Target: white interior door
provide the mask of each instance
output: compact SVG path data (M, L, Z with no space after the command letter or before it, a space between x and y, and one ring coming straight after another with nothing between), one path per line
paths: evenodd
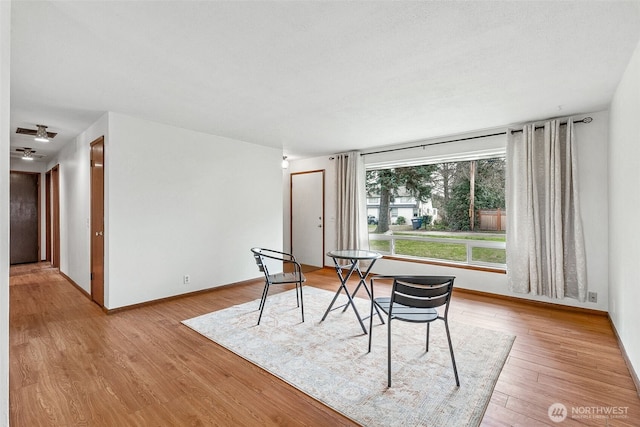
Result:
M291 242L292 252L300 264L321 268L324 266L324 171L315 171L291 174Z

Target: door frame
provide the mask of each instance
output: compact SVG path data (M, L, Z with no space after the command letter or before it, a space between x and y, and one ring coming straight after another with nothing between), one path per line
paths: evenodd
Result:
M47 260L50 261L53 268L60 268L60 165L58 164L51 168L47 173L45 183L48 201L47 202Z
M101 136L90 143L90 148L89 152L90 156L90 228L90 270L91 276L90 280L91 286L91 299L104 309L104 228L105 223L104 218L104 201L105 197L104 188L105 155L104 136ZM95 192L94 185L95 171L94 156L95 150L97 145L101 146L102 166L102 174L101 189L99 193ZM94 245L98 244L97 238L101 240L99 242L102 246L101 257L95 253ZM99 210L96 212L96 202L101 197L99 204ZM96 230L96 223L101 221L100 230ZM96 263L100 263L99 273L96 272ZM101 277L96 277L97 273ZM102 233L98 236L97 232ZM96 285L99 281L100 285Z
M46 205L45 209L46 223L46 255L45 260L49 261L53 268L60 268L60 202L59 179L59 164L57 164L45 173L45 201Z
M289 182L289 233L290 240L289 243L289 247L293 252L293 180L294 176L316 173L321 173L322 179L322 257L321 268L325 267L325 241L326 237L325 232L325 208L326 210L325 201L325 186L326 180L325 173L325 169L318 169L314 170L290 173Z
M51 263L52 259L52 247L51 249L52 242L51 223L52 225L51 210L51 189L52 185L51 170L50 170L45 173L45 242L45 261L46 261Z

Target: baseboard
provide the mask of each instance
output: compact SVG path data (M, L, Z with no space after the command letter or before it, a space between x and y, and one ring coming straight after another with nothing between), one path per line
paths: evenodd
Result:
M62 276L70 283L75 287L85 296L89 299L91 300L92 299L90 293L89 293L72 279L64 273L58 269L59 274Z
M616 338L624 360L626 364L632 379L636 388L636 392L640 398L640 380L629 358L623 343L618 333L614 323L609 314L608 318Z
M142 307L183 298L211 292L233 286L249 285L259 283L264 283L264 276L258 278L222 285L204 289L182 294L172 296L153 300L147 301L141 303L124 306L111 309L104 308L105 313L110 314Z
M607 316L609 314L605 311L586 308L570 306L560 304L548 303L550 302L532 300L518 297L498 294L475 290L454 287L454 293L464 293L488 297L488 298L505 300L515 302L523 303L540 307L555 309L564 311L568 311L587 314L603 316Z

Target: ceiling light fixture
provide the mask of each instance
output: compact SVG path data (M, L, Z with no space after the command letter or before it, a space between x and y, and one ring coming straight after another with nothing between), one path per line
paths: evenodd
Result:
M23 154L22 159L25 160L34 160L34 158L32 156L33 152L31 149L27 148L26 147L23 151Z
M35 137L35 141L46 143L50 141L48 137L47 130L47 126L43 125L37 125L38 130L37 131Z
M287 156L283 156L282 164L282 168L285 169L287 169L289 166L289 161L287 160Z

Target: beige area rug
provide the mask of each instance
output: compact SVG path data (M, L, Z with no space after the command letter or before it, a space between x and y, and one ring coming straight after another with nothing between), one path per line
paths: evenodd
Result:
M364 426L479 426L496 382L513 343L514 337L450 320L451 333L461 386L456 387L443 321L432 323L429 353L424 352L426 325L394 321L392 334L392 387L387 389L387 327L374 318L372 353L367 353L368 336L364 335L351 308L344 313L340 310L331 311L324 322L320 321L334 294L317 288L304 287L305 320L302 324L294 290L269 296L260 326L256 326L259 300L246 303L184 321L185 325L282 379L302 391ZM367 316L370 308L368 300L356 298L360 313Z

